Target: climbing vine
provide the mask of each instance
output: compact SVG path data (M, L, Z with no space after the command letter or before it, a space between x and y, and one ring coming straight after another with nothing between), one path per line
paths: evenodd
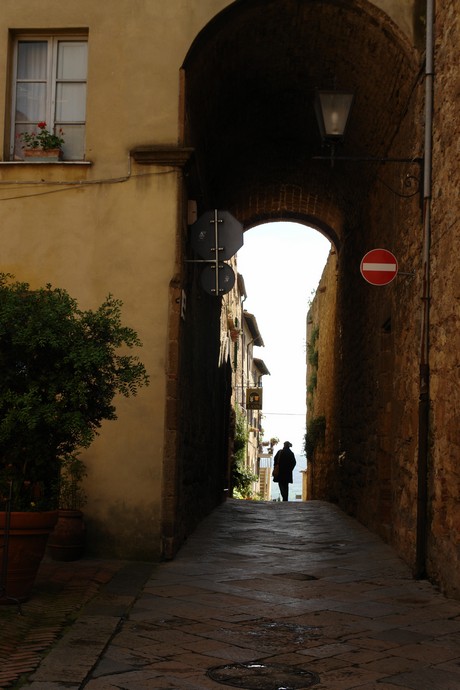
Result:
M315 449L319 443L323 442L325 437L326 424L326 420L325 416L318 416L309 420L307 424L307 431L305 435L305 446L304 446L306 457L311 460Z
M243 412L237 407L235 411L236 415L234 443L234 459L232 469L232 476L233 498L252 498L251 484L255 481L259 478L247 468L245 463L246 457L248 438L248 426L246 418Z
M319 335L319 326L315 325L312 329L310 339L307 344L307 359L311 369L309 372L307 387L307 392L311 399L317 386L317 371L319 359L319 355L317 346ZM310 399L310 406L312 403Z
M318 354L317 343L319 336L319 326L315 325L312 330L310 339L307 345L307 351L308 361L310 365L316 368L318 367Z

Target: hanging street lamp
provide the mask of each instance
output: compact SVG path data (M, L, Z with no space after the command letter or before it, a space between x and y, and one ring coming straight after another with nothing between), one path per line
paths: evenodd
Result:
M324 141L331 142L341 141L344 137L350 113L354 99L354 94L343 91L332 91L318 90L315 95L314 105L321 136Z

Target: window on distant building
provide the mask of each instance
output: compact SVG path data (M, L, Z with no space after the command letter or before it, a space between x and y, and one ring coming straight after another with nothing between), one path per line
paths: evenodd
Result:
M35 131L39 122L46 122L48 130L56 132L62 129L65 142L62 147L65 160L83 160L85 156L86 86L87 80L87 39L81 36L73 37L60 35L58 36L18 36L15 41L14 60L11 146L10 157L14 160L22 159L22 146L18 135L27 131Z

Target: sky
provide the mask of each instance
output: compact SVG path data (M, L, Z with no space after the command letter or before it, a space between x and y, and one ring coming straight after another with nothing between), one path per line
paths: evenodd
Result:
M296 456L304 456L303 444L306 426L306 318L308 307L320 280L331 246L329 241L319 232L298 223L278 222L258 226L244 232L244 244L237 254L237 270L244 278L247 296L244 308L255 316L265 347L254 347L254 356L263 360L271 374L263 377L263 415L264 441L277 436L281 440L276 450L280 449L284 441L289 440L293 445L292 449ZM305 457L298 458L298 469L306 469Z

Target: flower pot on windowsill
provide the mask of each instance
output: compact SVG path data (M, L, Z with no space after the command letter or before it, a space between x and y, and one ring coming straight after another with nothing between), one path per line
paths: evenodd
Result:
M29 149L24 149L24 159L30 162L57 162L62 160L62 151L60 148L50 149L34 148Z

